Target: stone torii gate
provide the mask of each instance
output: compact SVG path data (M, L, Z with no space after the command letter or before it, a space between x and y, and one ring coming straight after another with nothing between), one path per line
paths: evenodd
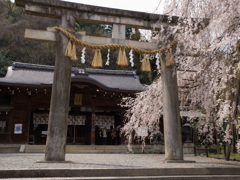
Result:
M167 22L168 18L167 16L155 14L123 10L87 5L54 0L16 0L16 5L25 8L27 14L45 17L60 19L59 27L60 27L66 30L74 31L75 25L75 21L112 25L112 38L85 36L84 34L76 33L75 36L84 42L92 44L121 44L130 45L147 50L155 50L159 49L157 45L153 43L125 40L125 27L148 29L152 29L153 26L157 30L171 25L173 25ZM25 39L49 42L57 42L57 50L54 73L49 119L48 132L45 155L45 161L65 161L65 156L67 132L67 124L71 79L72 63L70 59L64 55L69 40L65 35L49 27L46 31L25 29ZM161 60L161 65L163 100L164 133L165 143L165 160L168 162L179 162L183 161L182 141L180 119L176 70L175 64L171 66L166 66L165 60ZM173 18L173 23L176 22L177 18Z

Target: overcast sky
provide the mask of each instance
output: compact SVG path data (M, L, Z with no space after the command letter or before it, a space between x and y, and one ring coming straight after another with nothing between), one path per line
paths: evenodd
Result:
M153 13L161 13L161 6L159 7L157 11L156 12L156 7L157 9L159 2L162 0L150 0L146 1L140 0L64 0L66 1L79 3L93 5L105 7L115 8L120 9L124 9L129 10L146 12Z

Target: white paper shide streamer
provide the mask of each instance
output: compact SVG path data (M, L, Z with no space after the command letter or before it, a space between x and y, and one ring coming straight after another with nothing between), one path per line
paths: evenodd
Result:
M134 65L133 59L134 61L133 54L133 50L131 48L130 54L129 52L131 66L132 68Z
M110 56L110 49L108 49L107 60L105 65L109 66Z
M155 57L156 59L156 64L158 71L160 68L159 62L160 64L159 60L160 56L158 52Z
M81 60L81 64L82 62L84 65L85 61L85 48L86 50L85 46L82 50Z

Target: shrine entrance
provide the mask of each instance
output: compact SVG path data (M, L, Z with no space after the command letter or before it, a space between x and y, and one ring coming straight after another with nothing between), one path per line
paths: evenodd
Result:
M67 136L67 144L85 145L85 125L68 125Z
M165 59L165 51L171 48L174 54L174 45L177 41L173 41L174 34L168 38L168 42L163 42L165 47L161 49L154 43L125 40L125 27L145 29L151 29L155 26L155 30L160 30L169 26L177 22L176 17L170 24L168 21L168 16L162 15L114 9L53 0L52 1L38 0L15 0L16 4L25 8L27 14L60 19L59 27L55 29L50 28L46 31L32 30L26 29L25 34L26 39L49 42L57 42L57 52L54 71L54 77L52 89L51 102L49 117L48 132L45 156L45 161L65 161L65 156L67 137L67 124L69 104L71 80L72 68L72 63L71 59L75 59L73 52L70 52L76 41L66 34L74 33L75 21L103 24L111 24L113 28L112 31L112 38L95 37L87 36L75 33L74 36L82 42L81 45L88 48L99 49L108 47L111 48L119 48L121 53L121 48L130 49L137 51L143 54L154 54L161 53L161 70L163 85L163 104L165 151L165 157L167 161L183 161L183 156L179 107L176 68L175 64L171 62L167 63ZM95 122L96 120L95 107L93 106L92 120L91 125L91 141L95 140ZM144 58L144 66L149 66L149 60ZM72 45L69 45L69 38L71 38ZM124 64L127 63L123 57ZM93 66L98 66L94 62Z
M89 144L96 145L121 145L120 127L121 129L121 117L118 112L111 112L107 113L103 111L96 113L95 130L95 142L90 142L91 135L89 123L91 121L90 116L91 118L91 112L86 112L86 110L91 111L91 108L81 108L85 115L71 115L71 112L68 117L67 140L66 144L69 145L91 145ZM33 112L33 120L30 126L31 130L30 131L30 136L34 138L34 145L45 145L46 143L48 129L48 125L49 113L45 110L40 110ZM106 128L106 142L104 142L103 132Z

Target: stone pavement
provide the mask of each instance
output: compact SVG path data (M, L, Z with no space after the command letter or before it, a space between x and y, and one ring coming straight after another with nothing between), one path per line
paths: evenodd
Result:
M240 167L240 162L220 160L216 159L197 156L191 155L185 155L183 160L192 161L196 161L196 163L165 163L164 160L165 159L164 154L66 154L66 161L72 161L69 163L36 163L37 160L44 160L44 154L26 153L19 153L15 154L0 154L0 170L8 170L41 169L103 169L110 169L143 168L195 168L230 167Z

